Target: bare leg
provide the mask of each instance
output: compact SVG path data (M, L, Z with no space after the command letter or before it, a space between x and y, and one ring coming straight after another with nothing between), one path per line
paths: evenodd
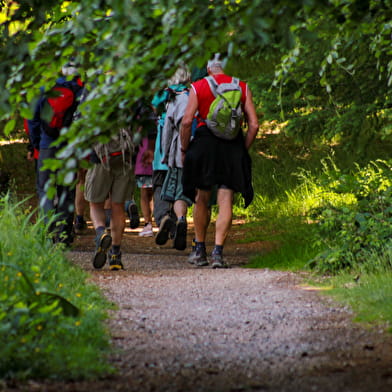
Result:
M112 245L116 246L120 246L124 231L125 227L125 218L124 203L116 203L112 201L111 205L112 211L111 223L111 227Z
M152 221L152 217L153 203L152 201L153 197L153 193L152 188L142 188L140 189L141 193L141 198L140 200L141 208L145 223L151 223Z
M185 201L181 200L177 200L174 202L174 206L173 206L175 214L176 214L177 218L184 217L186 217L187 213L187 204Z
M105 219L106 219L104 207L104 202L100 203L96 203L90 202L90 214L93 225L96 230L99 227L105 227Z
M187 223L186 219L187 211L187 203L182 200L175 200L173 208L177 218L173 246L178 250L185 250L187 245Z
M233 196L234 194L233 190L219 188L217 194L217 202L219 209L218 216L216 222L215 245L224 245L227 236L232 224L232 216Z
M84 187L85 181L86 169L79 169L78 174L78 181L76 185L75 209L75 212L77 216L84 216L84 213L88 204L84 197Z
M209 221L208 203L211 195L211 191L197 190L196 201L194 206L193 215L195 231L195 238L197 242L205 242L207 229Z

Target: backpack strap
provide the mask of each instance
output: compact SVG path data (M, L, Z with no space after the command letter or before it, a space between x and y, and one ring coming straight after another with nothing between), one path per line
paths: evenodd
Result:
M217 95L217 94L216 90L218 86L217 82L216 81L212 76L209 76L205 78L207 81L209 85L211 91L215 98Z

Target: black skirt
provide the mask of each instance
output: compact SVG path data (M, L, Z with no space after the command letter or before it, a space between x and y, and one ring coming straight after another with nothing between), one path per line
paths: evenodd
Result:
M197 129L195 136L189 145L185 158L183 172L183 194L193 201L195 201L196 189L209 190L215 185L219 186L224 185L233 190L242 194L246 207L251 203L254 193L252 185L251 166L251 159L248 152L245 147L243 134L240 132L237 138L231 141L224 140L215 136L209 131L207 127L201 127Z

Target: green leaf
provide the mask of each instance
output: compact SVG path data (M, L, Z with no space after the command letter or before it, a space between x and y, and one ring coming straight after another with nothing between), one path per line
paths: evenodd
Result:
M80 315L80 309L73 304L65 298L55 293L54 293L47 291L43 291L39 294L46 296L52 300L54 300L58 301L58 305L61 307L62 311L65 316L76 317Z
M11 132L15 129L16 121L15 119L12 119L8 121L4 129L4 132L6 136L9 136Z
M294 99L296 99L300 98L300 97L302 93L302 91L301 90L297 90L294 95Z

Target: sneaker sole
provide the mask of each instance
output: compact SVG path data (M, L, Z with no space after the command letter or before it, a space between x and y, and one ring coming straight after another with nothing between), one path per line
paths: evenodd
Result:
M93 264L94 268L99 269L100 269L105 265L107 258L107 252L112 243L112 239L110 235L105 235L101 240L100 246L98 248L93 258Z
M129 208L130 226L131 229L135 229L139 227L140 223L140 218L138 214L138 210L136 204L131 204Z
M195 259L193 263L194 264L198 267L202 267L210 265L209 264L207 259L203 260L199 260Z
M187 227L187 223L185 222L179 222L177 225L174 240L174 248L181 251L186 249L186 243Z
M165 245L168 240L171 227L171 223L170 219L166 219L162 227L157 234L155 241L157 245Z
M152 232L150 233L139 233L139 237L153 237L154 235Z
M110 265L109 268L112 271L116 271L123 270L124 268L122 264L112 264L114 265Z
M217 263L212 263L212 268L215 269L224 269L228 268L228 265L226 263L216 262Z

